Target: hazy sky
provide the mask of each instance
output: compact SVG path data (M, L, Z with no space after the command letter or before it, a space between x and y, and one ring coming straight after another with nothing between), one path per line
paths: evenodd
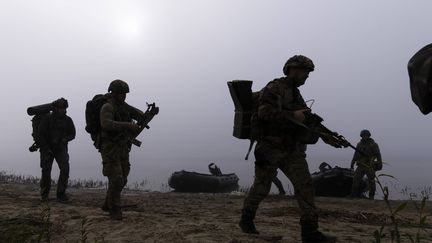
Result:
M423 116L411 100L406 66L409 59L418 49L431 42L430 29L432 22L431 1L348 1L344 0L310 1L206 0L100 1L68 0L36 1L13 0L0 2L0 62L3 92L0 98L0 108L3 112L0 125L1 169L19 173L39 175L39 154L28 152L27 148L32 143L30 118L26 113L26 107L50 102L60 97L68 98L70 106L68 113L73 119L77 128L77 137L70 145L71 177L101 177L100 158L84 129L84 105L93 95L106 92L110 81L118 78L128 81L131 91L126 99L130 104L145 109L146 102L156 102L160 107L160 113L150 124L151 129L139 137L143 142L143 148L133 148L131 156L133 178L167 178L173 171L181 169L203 171L211 160L218 163L224 172L237 172L241 177L241 182L247 185L252 179L253 163L242 161L249 142L232 137L234 108L225 82L235 79L254 80L253 90L261 89L269 80L282 76L282 68L287 58L299 53L312 58L317 67L301 90L305 99L316 99L313 110L325 119L324 124L343 135L354 144L358 143L360 130L368 128L380 146L385 161L390 164L383 169L403 179L402 183L430 183L428 173L432 170L431 157L431 116ZM349 149L335 149L320 142L309 148L308 158L311 171L316 171L319 162L326 161L333 165L349 166L353 151Z

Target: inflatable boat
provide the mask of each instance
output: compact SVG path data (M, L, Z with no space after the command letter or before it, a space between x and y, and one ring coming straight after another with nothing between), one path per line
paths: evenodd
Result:
M324 162L318 167L320 171L311 174L314 186L316 196L333 197L345 197L350 195L354 175L354 171L347 168L342 168L337 166L333 168L329 165ZM362 181L361 180L360 192L363 193L367 190L367 183L364 177Z
M195 172L183 171L174 172L169 179L168 185L176 191L174 192L193 192L222 193L238 190L239 185L238 184L239 177L235 173L227 174L214 175L210 174L204 174Z

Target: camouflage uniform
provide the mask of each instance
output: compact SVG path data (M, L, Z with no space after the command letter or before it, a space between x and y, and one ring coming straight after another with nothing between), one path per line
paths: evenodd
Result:
M298 88L294 86L288 78L280 78L271 82L265 87L259 100L258 115L261 122L260 127L261 139L259 139L255 149L255 177L254 182L248 194L245 199L242 213L242 217L253 219L259 204L268 194L273 180L277 173L278 168L290 179L294 187L296 197L301 210L301 217L300 222L303 228L310 230L316 230L318 227L318 218L314 201L314 193L311 176L308 167L305 154L306 146L297 140L295 125L288 119L294 115L290 107L305 108L306 106Z
M374 159L380 162L382 161L379 146L372 138L368 137L363 139L357 144L356 148L368 156L366 156L356 151L354 154L351 164L352 169L355 163L359 166L356 168L353 180L351 196L354 197L360 197L360 184L362 179L366 175L368 179L369 196L370 200L374 198L376 188L375 181Z
M121 191L127 183L127 178L130 170L129 153L131 149L131 139L134 137L128 129L128 125L132 123L132 119L137 120L142 120L146 116L143 112L131 106L124 102L119 102L112 98L103 105L100 112L100 123L101 127L100 142L100 150L103 166L103 175L108 177L108 188L104 205L102 209L110 212L113 219L121 219ZM119 92L124 94L129 92L129 88L125 82L120 80L114 80L110 86L109 91Z
M68 142L74 139L76 134L74 123L70 117L66 115L59 115L54 112L44 117L41 121L37 133L37 142L40 147L40 166L42 169L42 176L40 181L41 193L42 198L47 200L51 185L51 171L54 158L56 161L60 170L57 189L57 198L65 197L65 192L68 184L69 172L69 165Z
M290 180L294 187L294 192L301 211L300 221L302 242L336 242L335 237L321 233L318 229L318 217L314 201L314 191L311 177L306 160L306 143L316 143L318 139L317 135L304 129L299 129L299 123L309 124L314 117L304 114L307 107L298 89L307 79L310 72L314 70L314 64L308 57L297 55L289 58L283 69L285 77L273 80L260 92L257 111L258 131L258 142L255 149L255 177L254 182L244 202L241 219L239 225L243 232L258 234L253 221L259 204L269 193L272 181L275 177L279 168ZM336 147L341 147L333 139L321 137L325 142Z
M103 163L103 175L108 177L109 184L108 187L105 204L109 209L114 208L120 208L120 195L122 190L127 183L127 179L130 169L129 154L131 147L131 134L121 126L118 125L119 122L132 122L132 118L137 119L137 112L132 111L126 103L120 104L110 101L102 106L100 117L102 130L101 135L101 142L100 151Z

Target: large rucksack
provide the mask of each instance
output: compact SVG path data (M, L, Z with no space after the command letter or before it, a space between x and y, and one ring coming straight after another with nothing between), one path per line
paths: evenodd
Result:
M45 117L49 115L53 108L52 103L48 103L36 106L28 107L27 111L28 115L33 116L31 120L32 124L32 135L34 143L29 147L29 152L33 152L37 151L40 147L38 143L38 130L41 122Z
M250 139L250 144L248 152L245 158L247 160L250 152L254 143L260 136L260 131L258 123L257 115L259 98L261 94L262 90L257 92L252 92L252 85L253 81L245 80L235 80L227 82L232 99L234 103L235 108L234 123L233 132L233 136L240 139Z
M97 94L90 100L86 103L86 107L85 112L86 123L85 130L90 134L91 138L94 143L95 146L98 147L97 143L98 135L101 131L100 120L100 112L103 105L108 102L110 98L110 94Z
M426 115L432 111L432 44L430 44L425 46L412 56L408 63L408 72L410 80L410 84L411 96L413 101L418 107L422 113Z

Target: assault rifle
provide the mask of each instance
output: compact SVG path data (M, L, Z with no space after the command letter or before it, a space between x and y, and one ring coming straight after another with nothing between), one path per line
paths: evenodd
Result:
M133 135L131 139L131 143L136 146L139 147L141 146L142 142L137 139L137 138L139 135L145 128L150 129L149 125L148 127L149 122L154 118L155 114L156 116L159 112L159 107L156 106L155 103L150 103L152 104L146 103L147 105L148 106L146 111L142 114L141 119L140 118L137 122L137 124L140 127L138 131Z
M316 137L315 143L319 137L325 142L335 147L341 148L342 147L346 148L349 147L353 149L363 155L365 155L364 152L358 149L354 146L343 136L329 129L321 123L325 120L316 114L311 112L305 112L305 120L303 124L295 120L291 121L297 125L298 125L304 129L305 133L302 134L306 137Z

